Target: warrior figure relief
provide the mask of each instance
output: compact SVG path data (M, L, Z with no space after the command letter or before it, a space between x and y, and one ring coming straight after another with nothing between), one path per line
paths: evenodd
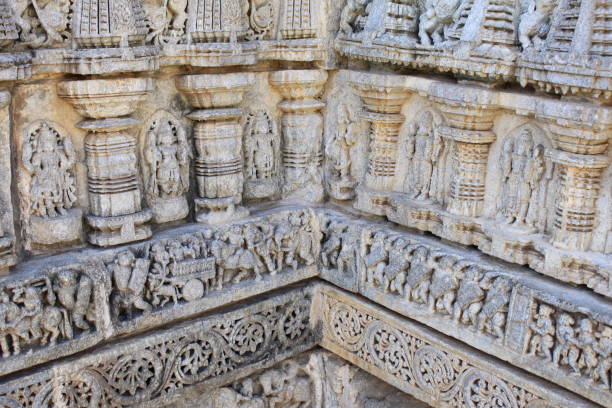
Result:
M28 132L28 136L23 148L22 158L24 166L31 176L30 192L31 210L34 215L46 218L65 214L76 202L76 189L73 168L76 161L76 154L70 138L62 134L46 123L42 122L37 124Z

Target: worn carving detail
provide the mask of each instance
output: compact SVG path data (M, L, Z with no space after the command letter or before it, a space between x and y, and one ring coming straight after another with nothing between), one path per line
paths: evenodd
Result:
M140 122L128 116L137 108L137 103L145 99L152 85L148 79L135 79L69 81L61 83L58 88L59 96L69 101L78 112L88 118L77 125L81 128L89 132L85 142L85 149L87 157L90 212L86 219L93 230L89 235L89 243L100 246L108 246L145 239L151 236L151 230L146 224L152 217L151 211L142 209L140 186L137 179L138 172L135 138L126 131Z
M321 166L323 159L323 153L321 148L323 136L323 119L319 111L326 105L317 98L322 94L328 75L326 71L306 70L297 70L293 71L279 71L270 74L270 84L279 90L285 100L278 105L283 112L282 122L283 160L284 174L283 197L292 199L303 200L314 203L322 201L324 195L323 186L323 172ZM311 0L304 0L305 5ZM294 0L297 4L301 0Z
M143 43L148 31L145 24L145 13L141 1L125 0L75 0L72 24L72 34L74 43L78 46L83 48L126 47L133 44Z
M326 212L322 217L323 239L321 248L322 276L327 280L345 289L357 292L401 314L417 320L460 340L475 344L483 350L509 361L597 401L605 401L610 392L609 373L610 369L609 338L612 321L609 314L600 315L606 304L593 304L587 312L582 303L587 301L582 292L570 293L566 288L559 286L557 291L544 293L539 289L543 283L508 273L495 264L476 259L441 246L381 227L377 228ZM348 282L340 278L346 275L347 265L356 265L357 272L351 273ZM349 254L352 264L342 264L340 253Z
M354 194L354 188L357 184L352 174L352 150L357 141L356 123L357 119L346 104L338 106L338 128L336 133L328 142L325 150L327 162L328 173L327 177L329 186L329 194L334 198L340 200L348 200L353 198Z
M195 122L194 139L197 153L195 166L199 197L195 200L198 210L197 221L206 224L217 224L244 217L249 214L246 208L238 206L241 202L244 185L243 156L243 130L240 120L244 113L242 109L236 107L242 100L244 92L248 91L254 80L253 74L222 74L218 75L197 75L180 77L177 83L178 88L195 109L188 117Z
M94 291L94 285L102 283L104 279L94 276L95 269L82 270L68 267L50 271L24 281L3 282L0 288L0 346L3 358L7 360L3 363L8 370L13 360L8 357L26 354L46 348L50 349L63 345L70 346L71 341L86 337L93 331L102 328L103 318L100 301L102 292L97 297Z
M70 137L58 125L40 121L29 126L22 151L22 163L29 177L29 182L23 180L24 188L29 183L29 191L22 191L22 199L29 208L24 208L26 214L24 218L25 230L34 243L47 245L65 241L70 242L80 239L82 229L81 220L82 213L80 209L73 209L77 199L74 169L77 157Z
M173 221L187 217L189 210L185 195L189 190L189 167L192 156L191 148L188 143L185 130L175 117L168 112L158 111L150 120L145 129L145 145L143 150L144 164L145 191L149 205L153 213L153 220L158 223Z
M534 384L527 387L516 385L518 373L507 371L503 374L493 373L494 369L481 356L473 354L468 358L457 352L451 342L435 336L402 320L396 319L374 307L356 302L354 298L326 287L319 296L324 337L322 343L327 348L343 357L355 362L359 366L379 376L404 391L412 393L428 403L438 404L441 400L445 406L462 407L504 407L513 408L537 406L541 404L555 406L564 404L554 392ZM354 335L347 337L343 334L349 331Z
M279 162L277 153L280 149L279 145L280 139L276 123L266 111L258 111L248 115L246 122L245 133L245 197L258 199L273 197L278 194L280 186L279 173Z
M214 379L225 378L227 382L244 370L251 370L268 365L312 346L315 338L310 328L310 295L308 290L301 289L245 308L238 312L220 314L218 317L192 322L178 331L170 330L151 335L143 342L136 340L124 342L120 346L88 356L67 364L55 366L56 374L50 370L42 370L34 376L0 386L0 396L6 400L16 401L23 406L43 406L63 404L75 404L86 401L88 406L125 406L155 401L162 402L171 402L177 391ZM302 401L309 395L298 380L301 390L296 394L289 394ZM271 392L279 391L274 374L269 372ZM292 379L297 366L288 365L287 378ZM287 394L278 393L276 398L288 398ZM289 337L285 336L288 331L293 334Z

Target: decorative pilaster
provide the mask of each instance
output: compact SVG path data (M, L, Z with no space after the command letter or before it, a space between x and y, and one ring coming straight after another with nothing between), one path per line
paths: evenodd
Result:
M15 241L13 227L13 213L11 197L11 158L9 120L9 108L11 100L11 94L7 91L0 91L0 180L5 181L0 184L0 275L7 273L10 266L14 265L16 261L15 250Z
M357 199L354 205L361 210L379 215L385 214L390 194L393 192L396 170L399 132L405 118L400 112L404 103L410 95L411 91L405 88L404 79L400 76L356 74L351 76L351 85L364 102L365 108L361 114L362 118L370 123L369 141L368 168L365 180L357 189Z
M567 103L550 103L537 106L536 116L548 123L557 150L552 152L551 158L560 168L560 187L556 203L552 242L553 246L562 249L576 251L590 251L593 232L597 222L597 201L600 195L602 174L610 163L609 157L605 155L612 132L612 119L606 110L596 106Z
M438 107L444 114L448 123L438 129L441 136L455 141L454 158L454 170L451 183L449 202L447 209L451 214L468 217L478 217L482 212L485 195L485 183L490 146L497 136L492 132L493 118L496 113L496 108L492 103L490 93L481 90L459 86L450 86L446 84L435 84L430 90L431 99L438 103Z
M328 76L325 71L311 70L296 70L294 71L279 71L270 75L270 83L279 90L285 100L278 105L283 112L282 125L283 145L282 150L284 174L283 198L303 200L314 203L322 201L324 196L322 169L322 157L323 119L320 111L326 104L317 98L322 94Z
M197 221L206 224L218 224L248 216L248 210L238 206L242 201L243 184L244 182L242 149L243 131L241 120L246 111L237 107L242 101L244 93L249 89L254 81L254 74L236 73L235 74L189 75L180 77L177 82L177 87L191 105L196 109L186 117L195 121L194 138L196 149L196 159L195 166L199 197L195 200L197 211Z
M141 122L129 116L136 110L138 103L144 100L153 87L149 79L122 79L120 80L93 80L71 81L60 83L58 91L59 96L67 100L86 119L76 125L89 132L85 141L86 160L88 169L88 181L90 213L87 217L87 222L93 230L89 235L89 243L100 246L111 246L144 239L151 237L151 228L145 224L152 218L151 210L141 208L141 193L138 182L138 172L136 148L136 140L127 131Z

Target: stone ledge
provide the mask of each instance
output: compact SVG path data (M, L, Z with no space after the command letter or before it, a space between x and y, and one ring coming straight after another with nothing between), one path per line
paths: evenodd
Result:
M320 285L313 304L317 323L323 328L322 346L359 367L423 401L436 407L476 407L476 401L495 401L505 407L529 408L542 407L594 407L595 405L578 398L554 385L544 383L528 374L499 364L483 354L438 334L407 319L400 318L379 307L326 285Z

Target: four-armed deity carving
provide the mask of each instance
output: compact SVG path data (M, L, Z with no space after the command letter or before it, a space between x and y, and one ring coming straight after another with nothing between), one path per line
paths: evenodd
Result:
M143 153L146 166L144 174L146 196L154 214L154 220L159 223L181 219L187 216L189 210L185 194L189 191L190 163L192 156L191 148L187 140L186 133L179 121L169 112L159 111L154 114L146 130L146 139Z

